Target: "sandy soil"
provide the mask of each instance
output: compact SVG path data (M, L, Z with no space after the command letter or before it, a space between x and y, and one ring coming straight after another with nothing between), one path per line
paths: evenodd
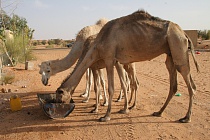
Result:
M82 103L83 98L78 96L85 90L85 77L83 77L73 96L76 106L73 112L67 117L63 119L50 119L45 116L38 103L37 97L37 93L54 93L56 89L64 78L71 72L73 68L51 77L49 86L42 85L41 80L41 75L38 74L39 69L37 65L44 61L63 57L69 53L70 49L53 49L49 50L34 50L37 60L33 62L35 65L35 69L30 71L28 70L24 70L24 65L20 64L14 68L10 68L11 72L15 73L15 82L10 85L0 86L0 88L9 88L13 91L10 93L0 93L1 102L0 106L0 140L17 140L28 139L32 140L57 139L61 140L70 139L108 139L106 140L114 139L118 140L123 139L152 139L167 139L184 140L188 139L199 140L210 139L210 86L209 82L210 78L210 52L202 52L196 55L196 57L200 65L201 72L197 73L190 54L191 74L197 86L197 92L193 103L192 122L183 124L176 121L186 114L188 106L188 94L186 86L180 74L178 76L178 83L179 81L178 91L182 96L174 96L170 103L161 117L155 117L150 115L155 111L158 111L162 106L166 99L168 93L169 87L168 73L165 66L165 55L162 55L157 58L150 61L136 63L137 74L140 84L138 95L137 107L127 114L119 114L118 111L123 108L123 102L114 102L117 98L120 88L119 80L117 75L115 72L115 93L113 101L111 120L108 122L100 122L97 120L105 114L107 107L101 106L100 107L98 114L90 113L95 102L94 98L95 94L91 90L91 100L87 103ZM22 105L22 110L15 112L10 111L9 99L11 95L17 95L21 97ZM26 86L26 88L22 88L22 86Z

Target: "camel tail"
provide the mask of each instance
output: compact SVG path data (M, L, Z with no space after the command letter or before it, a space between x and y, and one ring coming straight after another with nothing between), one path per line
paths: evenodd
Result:
M195 57L194 45L193 44L191 40L187 34L185 33L186 38L187 36L189 46L188 46L191 52L195 65L198 73L200 72L199 64L198 63Z

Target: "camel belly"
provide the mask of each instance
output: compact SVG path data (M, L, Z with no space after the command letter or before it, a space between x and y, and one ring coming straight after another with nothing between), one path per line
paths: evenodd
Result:
M169 50L168 45L164 44L163 45L147 46L142 46L140 45L138 49L128 50L125 49L125 48L121 50L118 50L115 56L116 56L116 60L120 61L119 62L124 64L127 63L135 62L144 61L150 60L164 53L169 53Z

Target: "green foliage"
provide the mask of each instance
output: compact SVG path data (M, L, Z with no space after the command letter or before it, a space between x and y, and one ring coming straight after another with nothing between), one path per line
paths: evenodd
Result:
M32 45L35 46L39 45L38 44L38 42L39 41L36 40L32 41Z
M46 40L42 40L41 44L42 42L42 45L46 45L47 43L47 41Z
M34 30L28 27L27 22L25 18L19 17L19 16L14 14L12 17L9 17L4 11L1 13L0 20L0 35L2 35L4 30L6 29L11 31L15 34L13 35L19 35L24 33L29 39L32 39L33 37Z
M62 39L54 39L55 45L61 45L62 43Z
M210 30L200 30L199 29L198 34L199 39L200 37L204 40L206 40L210 39Z
M52 40L48 40L48 44L50 45L55 44L55 41L51 39Z
M8 42L7 40L5 44L9 55L12 59L14 64L17 64L19 62L23 62L32 60L35 57L32 54L31 47L27 44L29 44L29 39L20 34L21 35L15 36L14 37L14 41L10 40Z
M31 60L35 56L32 56L31 49L31 40L33 37L34 30L31 29L27 24L27 22L25 18L22 18L16 15L11 16L13 17L8 16L5 12L1 12L0 21L0 36L3 41L1 49L1 52L8 54L7 56L8 56L11 61L10 62L14 65L19 62L23 62ZM4 33L5 29L9 30L13 32L13 38L15 39L7 39ZM4 48L5 45L5 50Z

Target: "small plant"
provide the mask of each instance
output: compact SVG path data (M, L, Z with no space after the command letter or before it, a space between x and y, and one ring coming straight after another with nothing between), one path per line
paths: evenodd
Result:
M47 45L46 48L54 48L54 45Z
M13 83L15 79L15 75L13 74L8 73L6 74L2 74L1 81L1 83L5 84L9 84Z
M200 38L200 36L203 40L207 40L210 39L210 30L199 30L198 33L198 38Z
M47 41L45 40L43 40L41 41L42 45L46 45L47 43Z

